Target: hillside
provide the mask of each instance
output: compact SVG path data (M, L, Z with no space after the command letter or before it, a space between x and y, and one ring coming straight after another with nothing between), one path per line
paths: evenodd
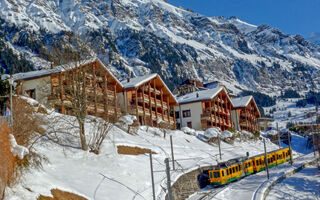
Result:
M109 133L103 143L99 155L81 150L79 142L77 125L72 123L73 117L51 111L47 114L39 114L45 121L52 122L45 125L46 136L39 140L34 147L36 152L47 158L47 162L43 162L41 169L32 167L24 170L18 182L6 189L5 200L12 200L16 199L35 200L39 195L52 196L49 190L57 188L61 190L74 193L89 199L101 200L106 199L112 200L127 199L152 199L149 154L127 155L132 154L132 150L119 152L119 146L132 147L140 149L150 149L154 152L153 157L153 163L156 197L163 200L166 192L166 176L164 158L171 158L170 136L172 136L176 170L171 170L171 181L176 181L182 174L197 169L201 166L215 165L220 162L233 158L243 156L248 152L252 155L263 153L263 141L259 139L243 139L247 134L254 135L245 131L231 144L221 141L222 160L219 159L218 144L209 144L203 140L204 131L195 131L191 135L179 130L166 130L166 138L164 138L164 131L157 128L142 126L138 127L135 135L129 134L115 126ZM88 121L85 125L88 141L92 138L94 130L94 123ZM279 147L267 139L267 150L271 151ZM33 99L27 100L37 107L38 105ZM301 154L294 152L295 156Z
M309 42L299 35L295 36L286 34L275 28L265 25L257 26L246 23L236 18L208 17L170 5L162 0L96 0L70 1L52 0L46 1L38 0L34 1L20 0L14 1L0 0L0 16L1 20L0 33L0 42L7 44L0 48L0 52L6 52L12 59L8 60L7 57L0 56L1 67L8 73L49 67L52 60L58 65L63 61L56 59L56 49L63 52L74 51L82 44L86 44L89 48L87 54L95 54L106 64L110 65L116 75L120 78L154 72L159 73L171 89L186 78L197 78L203 81L221 80L227 85L231 85L234 91L239 93L239 88L262 91L266 93L278 94L279 89L292 88L301 92L309 90L320 90L320 46ZM18 59L24 59L25 63L18 67L11 62Z

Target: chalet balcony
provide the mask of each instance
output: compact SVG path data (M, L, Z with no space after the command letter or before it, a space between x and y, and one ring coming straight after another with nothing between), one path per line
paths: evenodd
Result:
M157 94L158 95L162 94L161 93L160 91L152 87L150 87L150 91ZM145 92L147 92L148 94L149 90L149 86L145 86L145 90L144 88Z
M155 111L150 112L150 109L146 108L145 108L143 112L143 108L142 106L138 106L138 115L142 115L142 117L144 113L145 115L150 117L150 113L151 114L152 114L152 120L156 120L157 119ZM174 124L174 119L171 115L169 119L167 114L164 114L163 116L163 120L166 122L168 122L170 118L170 124ZM128 107L129 109L129 113L132 115L136 115L137 111L135 106L130 106ZM162 113L157 113L158 119L162 119Z
M160 99L156 99L156 103L155 104L155 98L153 97L149 98L149 95L144 94L144 99L141 93L141 95L138 94L137 100L139 101L137 102L143 102L143 98L145 103L149 103L150 99L151 99L151 103L154 107L155 105L157 102L157 107L162 107L161 102L161 100ZM163 107L164 109L168 109L167 103L164 100L163 102ZM135 101L135 98L132 99Z
M105 112L104 107L97 106L97 113L106 113L109 115L114 115L116 110L116 108L114 106L108 105L106 109L106 112ZM95 113L95 107L94 105L90 105L88 106L87 107L87 111L91 113ZM121 115L121 109L119 108L117 108L117 111L118 115Z

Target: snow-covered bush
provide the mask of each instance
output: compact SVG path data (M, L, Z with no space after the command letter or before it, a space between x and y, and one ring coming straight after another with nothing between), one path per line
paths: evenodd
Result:
M119 124L120 128L128 132L129 133L130 133L131 127L136 125L137 121L137 120L136 116L132 115L125 115L119 118ZM137 130L136 130L132 133L130 134L135 134Z
M25 147L17 144L17 143L14 136L11 134L9 134L9 136L11 144L11 152L12 152L14 156L18 156L21 160L22 159L29 153L29 150Z
M187 127L182 127L181 130L182 131L186 134L193 135L194 135L196 131L194 129Z
M217 137L221 134L220 132L220 128L209 128L204 132L204 136L210 138Z
M102 119L97 118L92 120L91 119L91 124L94 128L91 129L89 136L89 142L88 144L90 151L96 154L98 154L100 153L100 149L103 142L106 138L108 134L111 130L113 126L113 124Z

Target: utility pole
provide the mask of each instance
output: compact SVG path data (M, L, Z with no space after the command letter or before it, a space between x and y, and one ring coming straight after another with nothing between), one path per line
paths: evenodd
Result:
M218 135L218 143L219 149L220 161L222 159L221 150L221 142L220 135Z
M173 144L172 135L170 135L170 141L171 147L172 161L173 170L175 170L175 162L174 157Z
M291 146L291 142L290 137L291 139L291 135L288 131L288 140L289 148L290 156L290 160L291 166L293 164L292 157L292 151Z
M173 200L172 195L171 185L170 172L169 160L167 157L164 162L165 162L166 166L167 183L168 199L169 200Z
M11 113L10 118L10 124L13 128L13 105L12 94L13 96L12 92L13 93L12 91L13 79L12 75L11 75L8 81L9 81L10 87L10 115Z
M316 148L315 139L315 133L313 133L312 136L313 145L313 149L314 157L316 157L316 150L315 146Z
M269 179L269 173L268 164L267 155L266 146L265 139L263 139L264 143L265 158L265 162L267 174L267 178Z
M279 150L281 147L281 141L279 129L278 125L278 121L276 124L278 136Z
M154 180L153 169L152 156L152 152L151 148L149 153L150 157L150 163L151 173L152 187L153 196L153 200L155 200L155 189Z

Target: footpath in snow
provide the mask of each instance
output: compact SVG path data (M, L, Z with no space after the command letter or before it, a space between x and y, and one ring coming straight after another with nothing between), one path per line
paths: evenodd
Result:
M269 169L270 180L267 180L267 172L265 171L249 176L243 179L231 184L226 186L220 191L214 195L211 199L224 199L226 200L231 199L235 199L235 195L238 200L246 200L250 199L257 200L263 199L263 195L266 190L272 183L285 174L291 172L300 167L304 164L316 159L312 153L299 157L293 160L293 164L292 166L288 163ZM317 158L319 157L317 154Z
M276 187L272 187L266 199L268 200L279 199L293 199L297 200L316 199L320 199L320 172L316 164L307 167L303 169L297 173L289 177L276 185Z

